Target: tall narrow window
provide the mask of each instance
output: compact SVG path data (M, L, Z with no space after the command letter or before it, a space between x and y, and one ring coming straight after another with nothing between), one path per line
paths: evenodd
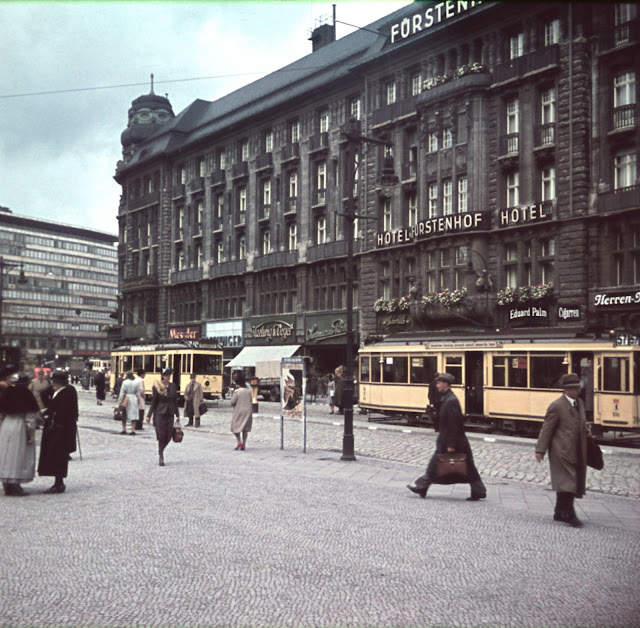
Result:
M637 169L636 165L637 159L636 152L629 152L619 153L615 156L614 163L614 186L616 190L637 185Z
M206 160L202 157L198 159L198 176L200 177L204 177L206 173Z
M178 209L177 222L177 239L183 239L184 235L185 210L183 206Z
M243 261L246 257L246 235L245 237L244 235L239 237L238 244L238 259Z
M267 179L263 181L262 191L263 211L263 217L269 217L270 213L271 203L271 179Z
M504 265L506 281L506 287L514 288L518 287L517 266L518 255L516 243L510 243L505 246L505 252Z
M300 137L300 120L295 120L290 123L290 139L291 143L295 143L299 141Z
M217 161L218 169L223 170L226 168L226 150L223 148L219 148L217 154Z
M288 185L288 211L296 211L297 201L297 172L292 172L289 174Z
M451 148L452 144L452 129L449 127L447 127L443 129L443 135L442 148Z
M519 57L523 55L524 51L524 34L521 32L512 34L509 38L509 58L514 59Z
M452 181L449 179L443 181L443 215L449 215L453 213L452 196L453 187L452 186Z
M506 106L507 118L507 134L513 134L519 132L519 102L518 98L513 98L508 101Z
M408 222L410 227L417 225L418 219L417 197L415 193L413 193L408 196Z
M553 45L559 43L560 37L560 21L557 19L547 21L544 25L544 45L547 46Z
M632 3L621 3L614 5L615 11L615 25L618 26L625 24L636 18L637 13L637 8L636 4Z
M429 153L436 152L438 149L438 134L435 132L430 132L428 136L428 151Z
M297 249L297 225L298 224L294 223L289 225L288 230L288 250L293 251Z
M216 198L216 218L221 219L222 219L224 212L224 194L219 194Z
M240 160L243 161L248 161L249 157L249 140L245 139L241 141Z
M319 129L320 133L328 132L329 128L329 110L322 110L319 115Z
M271 153L273 150L273 133L270 129L269 131L265 132L264 139L264 147L265 153Z
M636 76L635 72L630 71L621 73L614 77L614 107L618 107L633 104L636 102Z
M355 98L350 101L349 107L350 117L360 120L361 115L361 103L360 98Z
M428 202L429 218L435 218L438 214L438 183L430 183L428 187Z
M224 245L222 241L221 241L217 243L216 250L216 259L217 263L222 263L223 259L224 251Z
M541 198L542 202L555 200L555 167L548 167L550 168L543 169L541 173Z
M270 231L267 230L262 233L262 254L265 255L271 253L271 242Z
M552 87L543 91L541 94L541 124L547 124L554 123L556 116L556 103L555 88Z
M244 222L247 206L247 191L245 187L239 189L239 209L241 222Z
M422 89L422 74L418 73L413 74L411 79L412 91L412 95L415 96L421 93Z
M392 231L392 213L391 200L386 198L383 202L382 212L383 216L383 231Z
M318 217L316 225L316 244L322 244L326 243L327 229L326 218L322 217Z
M198 200L196 210L196 218L197 222L196 227L196 232L201 233L204 222L204 203L202 200Z
M458 180L458 188L457 207L459 213L463 213L468 211L468 203L467 201L468 197L467 193L468 185L468 181L467 177L459 177Z
M195 262L196 268L201 268L202 266L202 257L203 259L202 250L202 244L198 243L195 248Z
M326 162L321 162L317 164L316 177L317 200L318 204L326 202Z
M519 174L518 170L508 174L506 179L507 191L507 207L511 208L519 206Z
M184 251L181 247L177 252L177 269L178 271L182 271L185 267Z
M179 180L180 184L185 184L187 180L187 171L184 165L180 165L182 166L179 166Z
M396 81L390 81L385 85L386 97L386 104L388 105L392 104L396 102Z

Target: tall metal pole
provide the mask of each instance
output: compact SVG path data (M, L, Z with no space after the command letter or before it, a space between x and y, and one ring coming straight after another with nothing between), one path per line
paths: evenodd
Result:
M354 222L356 214L354 203L355 168L355 154L359 147L359 141L350 138L346 144L345 153L345 183L347 187L347 205L344 212L344 232L347 248L346 275L346 338L345 365L343 397L344 419L343 451L341 459L347 461L352 461L356 460L354 452L353 413L353 394L354 390L353 373L353 346L354 342L353 323L353 238Z

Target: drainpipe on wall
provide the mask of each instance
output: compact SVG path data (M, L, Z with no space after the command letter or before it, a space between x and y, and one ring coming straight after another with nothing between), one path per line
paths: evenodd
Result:
M573 26L572 3L570 3L568 8L569 36L569 170L569 190L570 194L569 203L569 213L572 217L574 212L573 203L573 187L574 181L573 174Z

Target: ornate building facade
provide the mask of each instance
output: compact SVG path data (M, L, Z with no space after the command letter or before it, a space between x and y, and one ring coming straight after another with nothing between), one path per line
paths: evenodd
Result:
M517 3L447 2L408 6L339 40L324 36L312 54L214 102L197 100L175 117L168 100L152 93L133 101L116 176L123 189L119 211L120 339L188 337L215 342L234 355L242 345L283 343L301 345L323 371L340 363L344 356L347 257L342 214L345 200L353 193L358 206L354 245L354 300L359 343L402 329L450 330L527 329L548 334L601 334L613 329L637 329L640 294L640 193L637 164L639 143L637 69L640 65L637 6L633 4ZM358 118L363 136L353 191L346 187L343 124ZM386 156L391 157L398 184L380 183ZM388 142L392 148L365 141L367 137Z

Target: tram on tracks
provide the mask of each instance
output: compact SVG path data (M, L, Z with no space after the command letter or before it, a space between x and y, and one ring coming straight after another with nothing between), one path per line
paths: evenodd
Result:
M548 405L563 392L558 383L562 375L569 372L591 375L591 382L585 386L585 395L592 395L593 407L592 430L595 435L611 430L640 432L640 346L615 346L612 340L574 337L507 336L498 334L477 339L467 336L440 336L407 332L388 336L383 341L361 348L359 352L359 404L361 409L394 417L406 417L410 424L432 424L426 412L429 384L438 372L448 372L456 378L452 390L459 399L467 424L517 433L538 433Z
M159 379L163 370L168 366L173 370L172 379L178 390L179 396L183 395L192 373L196 373L196 380L202 385L204 397L208 399L216 399L221 397L223 382L223 352L219 350L213 350L197 348L189 348L179 344L168 344L164 345L132 345L117 347L111 352L111 360L112 370L110 378L110 384L113 389L117 375L130 371L144 370L150 380ZM146 390L151 391L150 384Z

